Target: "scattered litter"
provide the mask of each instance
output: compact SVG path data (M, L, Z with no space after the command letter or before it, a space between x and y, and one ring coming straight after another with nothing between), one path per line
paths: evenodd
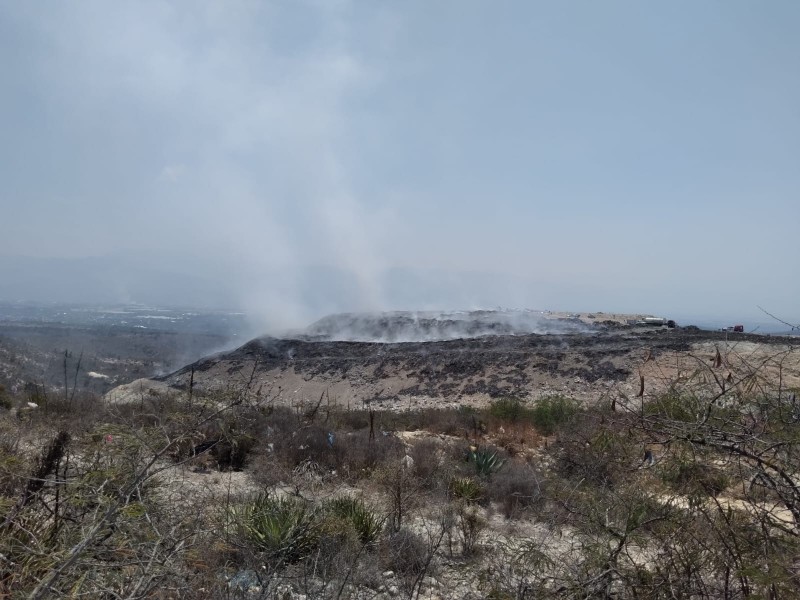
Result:
M260 592L261 590L260 580L258 574L252 570L242 570L233 575L228 582L228 587L232 590L234 590L247 593Z

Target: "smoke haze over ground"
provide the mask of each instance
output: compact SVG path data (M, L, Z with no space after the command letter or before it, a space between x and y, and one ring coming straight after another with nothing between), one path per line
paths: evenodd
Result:
M252 316L254 332L302 327L330 313L515 307L702 315L739 320L760 316L757 305L796 323L800 257L795 248L800 188L799 40L800 6L787 0L764 7L741 1L642 6L625 2L561 4L515 2L502 8L481 3L244 2L93 2L74 4L1 3L0 8L0 131L0 300L137 303L241 310Z
M542 312L522 311L474 311L440 312L401 312L370 314L340 314L328 316L312 324L302 332L306 338L331 341L408 342L437 341L480 337L488 335L521 335L533 333L544 334L578 333L591 331L590 327L576 319L549 319Z

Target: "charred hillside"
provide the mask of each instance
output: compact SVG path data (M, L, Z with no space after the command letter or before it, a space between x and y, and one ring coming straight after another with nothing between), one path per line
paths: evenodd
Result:
M158 380L175 389L187 390L191 379L195 392L202 393L246 384L265 389L287 401L302 401L317 397L326 391L340 401L349 403L374 402L390 406L448 403L481 403L503 396L534 397L543 393L565 393L578 398L596 397L605 388L620 388L633 391L638 383L640 368L645 361L667 360L668 356L688 356L697 345L724 343L726 334L689 329L644 329L627 328L586 333L496 336L442 341L395 343L302 340L265 337L255 339L235 350L204 358ZM779 339L762 336L737 335L737 343L781 343Z
M597 323L597 315L592 315L592 319L581 320L577 315L570 317L554 317L552 313L544 311L514 310L499 310L454 311L450 312L436 311L399 311L384 313L348 313L329 315L313 323L301 334L303 338L318 341L366 341L399 342L439 341L488 336L511 335L585 333L608 327L608 324Z

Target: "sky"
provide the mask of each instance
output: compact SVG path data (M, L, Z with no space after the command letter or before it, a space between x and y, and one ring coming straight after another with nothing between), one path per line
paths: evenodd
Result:
M300 325L333 311L504 307L754 318L762 307L792 323L800 322L800 252L797 247L800 204L800 2L719 0L648 3L636 1L507 2L445 1L142 1L0 2L0 299L156 303L241 309L259 316L266 327Z

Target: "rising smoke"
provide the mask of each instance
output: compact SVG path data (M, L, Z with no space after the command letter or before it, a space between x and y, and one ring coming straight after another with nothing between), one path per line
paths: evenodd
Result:
M390 343L436 341L482 337L492 335L558 334L573 333L585 333L596 330L577 319L553 318L543 311L492 310L476 311L433 312L429 311L412 312L404 311L370 314L341 314L331 315L317 321L294 336L313 340L375 342Z

